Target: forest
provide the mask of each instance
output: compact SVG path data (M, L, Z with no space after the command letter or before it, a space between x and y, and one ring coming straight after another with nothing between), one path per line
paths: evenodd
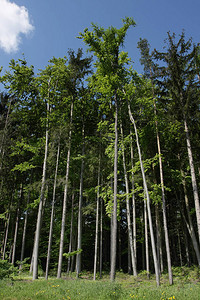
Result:
M111 26L106 29L92 23L91 30L87 28L77 36L86 45L88 52L84 54L82 49L75 50L70 49L63 58L51 58L47 66L35 75L34 66L30 66L24 56L20 59L10 61L9 69L5 71L1 67L0 80L1 85L0 96L0 260L9 262L21 270L26 269L31 271L33 281L43 274L47 280L49 275L60 278L65 274L75 271L77 279L83 270L93 271L93 279L100 278L104 272L108 272L111 282L115 280L117 270L137 276L139 271L145 271L148 277L155 273L156 285L160 286L160 275L167 271L169 284L173 285L173 266L200 266L200 204L199 199L200 155L200 47L191 38L187 39L184 31L178 34L167 32L167 38L163 43L163 52L152 50L148 41L141 38L138 42L144 74L139 74L134 68L134 64L127 52L123 51L128 30L134 30L135 21L127 16L119 29Z

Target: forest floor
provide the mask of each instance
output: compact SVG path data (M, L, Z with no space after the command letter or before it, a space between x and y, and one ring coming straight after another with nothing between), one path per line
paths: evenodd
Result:
M138 277L134 278L132 275L128 275L122 272L117 272L115 282L110 282L108 274L104 274L102 279L93 280L92 273L87 272L83 272L78 280L75 277L75 273L67 277L64 274L62 279L56 279L55 277L51 277L47 280L40 276L38 280L32 281L31 277L22 273L22 274L11 279L4 279L0 281L0 300L30 300L38 299L43 300L47 299L62 300L90 300L94 299L98 300L111 299L117 299L124 300L128 299L157 300L185 300L200 300L200 271L198 267L188 268L184 267L182 268L173 268L173 275L174 283L171 287L168 282L168 278L167 274L162 275L160 287L156 287L155 276L151 275L150 279L147 279L145 272L139 273Z

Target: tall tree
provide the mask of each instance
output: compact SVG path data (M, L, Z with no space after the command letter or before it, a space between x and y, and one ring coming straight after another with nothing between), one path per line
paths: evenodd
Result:
M189 125L191 121L195 107L198 112L198 97L197 92L199 83L196 79L195 57L196 49L191 40L186 41L184 32L183 31L178 41L176 41L176 35L168 33L168 38L166 42L168 46L167 52L161 53L155 50L154 55L155 59L161 61L166 65L159 68L158 73L157 82L162 88L163 93L170 99L172 99L171 108L177 113L176 118L182 118L182 122L184 129L189 163L190 169L196 215L199 240L200 243L200 207L198 189L195 170Z
M79 90L82 86L82 82L85 76L87 76L91 71L90 67L91 63L91 57L87 58L82 58L83 54L82 50L80 48L75 56L75 52L71 50L69 52L69 62L68 69L69 67L70 80L68 83L68 94L70 101L70 115L69 132L68 145L67 160L66 167L65 186L64 191L63 208L62 215L61 230L60 239L59 258L58 263L57 278L61 278L62 264L63 254L64 238L65 228L65 224L67 204L67 197L68 185L69 175L70 159L71 149L72 131L73 117L75 102L78 100Z
M170 284L173 284L173 279L171 261L171 256L170 252L169 239L167 223L166 204L164 184L163 166L162 157L161 147L160 142L160 138L158 126L159 126L157 116L156 98L154 86L154 73L156 69L156 66L152 59L152 55L150 53L150 47L146 39L141 39L138 43L138 48L140 49L141 53L141 60L140 58L141 64L145 66L144 67L145 75L150 79L151 83L153 101L154 109L155 123L156 135L157 145L159 157L159 162L160 180L162 195L162 200L163 220L165 237L165 241L167 257L168 268L169 280Z
M115 278L116 266L117 238L117 175L118 153L118 101L119 103L118 94L119 84L123 72L124 64L127 60L127 55L122 52L120 56L120 48L123 46L127 31L130 26L135 26L135 23L133 19L128 17L123 20L123 26L119 29L112 27L105 29L96 25L92 23L93 31L90 31L86 28L83 33L80 34L80 38L89 46L89 51L93 52L97 59L96 63L98 76L101 77L104 82L106 80L110 87L110 98L111 103L114 103L115 109L114 108L115 128L114 165L114 193L113 206L111 236L111 261L110 278L112 282Z

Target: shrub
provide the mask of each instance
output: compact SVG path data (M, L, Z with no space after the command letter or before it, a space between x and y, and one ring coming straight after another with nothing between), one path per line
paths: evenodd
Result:
M18 269L12 265L12 264L5 260L0 260L0 279L7 278L11 278L15 275L17 275L18 271Z

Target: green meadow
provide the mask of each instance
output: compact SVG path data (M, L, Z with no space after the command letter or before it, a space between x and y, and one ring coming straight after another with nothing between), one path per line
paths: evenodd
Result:
M75 279L76 274L71 274L71 276L66 276L64 273L62 279L56 279L55 277L51 277L47 280L41 277L33 282L31 277L27 274L23 274L13 277L13 279L4 279L0 281L0 300L29 300L36 299L73 300L80 299L89 300L95 299L99 300L108 299L120 299L124 300L129 299L135 299L170 300L174 299L185 300L196 300L200 299L200 290L199 269L196 267L188 268L184 267L180 268L173 268L174 278L174 283L171 287L168 283L168 279L167 274L162 275L160 288L156 286L155 278L152 274L148 280L144 272L139 274L137 278L120 272L116 273L116 279L114 282L110 282L108 274L104 274L102 278L94 281L90 272L82 272L79 279Z

